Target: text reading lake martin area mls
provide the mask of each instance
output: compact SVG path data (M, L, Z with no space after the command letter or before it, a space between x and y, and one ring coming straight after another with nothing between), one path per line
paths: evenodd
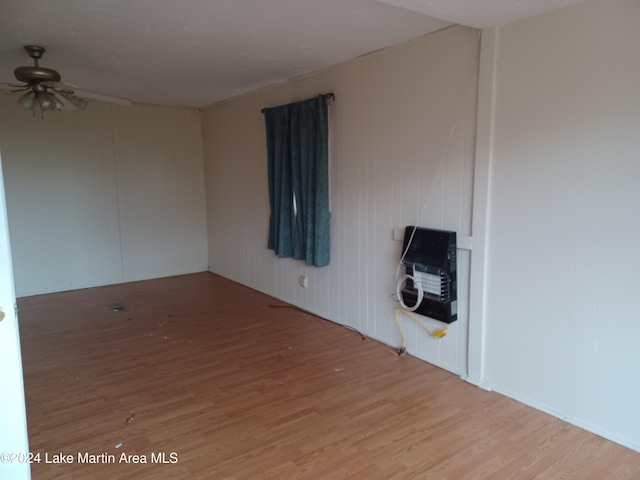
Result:
M75 455L61 452L57 453L44 452L44 453L37 452L26 454L17 454L3 453L0 457L3 463L34 463L57 464L144 464L148 463L153 464L175 464L179 462L178 452L152 452L148 454L129 454L125 452L118 454L112 454L106 453L94 454L86 452L79 452Z

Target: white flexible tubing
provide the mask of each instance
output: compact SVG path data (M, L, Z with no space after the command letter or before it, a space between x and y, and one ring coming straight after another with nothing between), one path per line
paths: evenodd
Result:
M420 305L423 299L424 293L420 282L417 282L413 276L407 274L399 276L404 261L412 242L418 227L419 221L426 208L429 198L427 198L424 203L421 210L416 219L416 222L413 228L409 239L407 245L404 249L396 271L396 278L397 282L396 289L396 295L401 307L408 311L414 312ZM418 296L416 303L413 307L409 307L404 304L401 293L402 287L402 283L408 279L412 280L417 288ZM438 175L444 164L446 159L444 158L439 162L438 169ZM437 175L432 178L436 179Z
M415 311L419 307L423 300L424 294L421 284L412 276L407 274L404 274L398 278L396 289L396 294L399 302L402 308L406 310L411 312ZM406 283L406 280L411 280L413 281L418 293L418 296L416 302L412 307L408 306L404 303L403 298L401 293L403 284L403 282Z
M414 226L408 242L406 247L403 252L399 263L399 267L402 266L403 262L410 247L418 227L418 223L417 221L415 226Z

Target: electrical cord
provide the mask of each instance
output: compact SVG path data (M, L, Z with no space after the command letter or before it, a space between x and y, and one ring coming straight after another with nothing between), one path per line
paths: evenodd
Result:
M362 340L366 340L367 337L360 331L354 327L331 320L322 317L318 315L293 305L276 305L272 304L268 306L271 308L290 308L315 317L332 323L358 333L362 338Z
M400 312L405 314L417 322L421 326L433 337L437 339L441 339L449 332L450 325L443 329L437 330L433 330L428 327L424 322L415 315L409 311L399 308L395 312L395 316L396 322L399 328L402 338L402 343L401 347L396 351L400 357L406 353L406 347L407 341L405 333L401 323L400 316Z
M417 310L421 304L424 297L424 292L421 282L415 278L415 267L414 270L414 275L407 274L401 275L401 270L404 265L405 258L410 248L417 230L419 222L426 210L433 184L427 189L428 194L417 217L406 245L402 253L401 258L396 271L396 296L395 300L399 303L401 308L396 310L396 320L403 338L403 345L398 351L399 356L406 353L406 337L399 318L399 313L403 312L415 320L433 336L436 338L441 338L448 332L449 326L444 330L440 330L433 332L419 319L411 313ZM411 280L417 293L417 300L413 306L407 306L404 302L401 292L407 280ZM446 161L446 157L443 157L438 164L437 174L432 177L432 182L438 177Z

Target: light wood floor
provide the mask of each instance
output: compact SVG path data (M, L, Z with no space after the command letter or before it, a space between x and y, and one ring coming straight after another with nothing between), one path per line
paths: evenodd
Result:
M640 479L640 455L503 396L473 387L451 374L409 356L398 358L390 348L333 324L288 308L269 308L283 303L209 273L24 298L19 303L31 452L41 452L41 463L32 465L33 480L59 479L360 479L371 480L406 479ZM122 453L149 456L153 453L177 453L176 464L78 464L78 453L114 455L117 463ZM72 454L72 465L44 464L44 454ZM122 303L127 310L115 314L106 305Z

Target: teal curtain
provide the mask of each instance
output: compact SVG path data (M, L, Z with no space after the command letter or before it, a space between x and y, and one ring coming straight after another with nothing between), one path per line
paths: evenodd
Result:
M319 267L328 265L330 261L330 231L328 153L328 109L326 96L322 95L305 101L264 109L267 139L270 212L268 247L280 257L305 260L307 264Z

